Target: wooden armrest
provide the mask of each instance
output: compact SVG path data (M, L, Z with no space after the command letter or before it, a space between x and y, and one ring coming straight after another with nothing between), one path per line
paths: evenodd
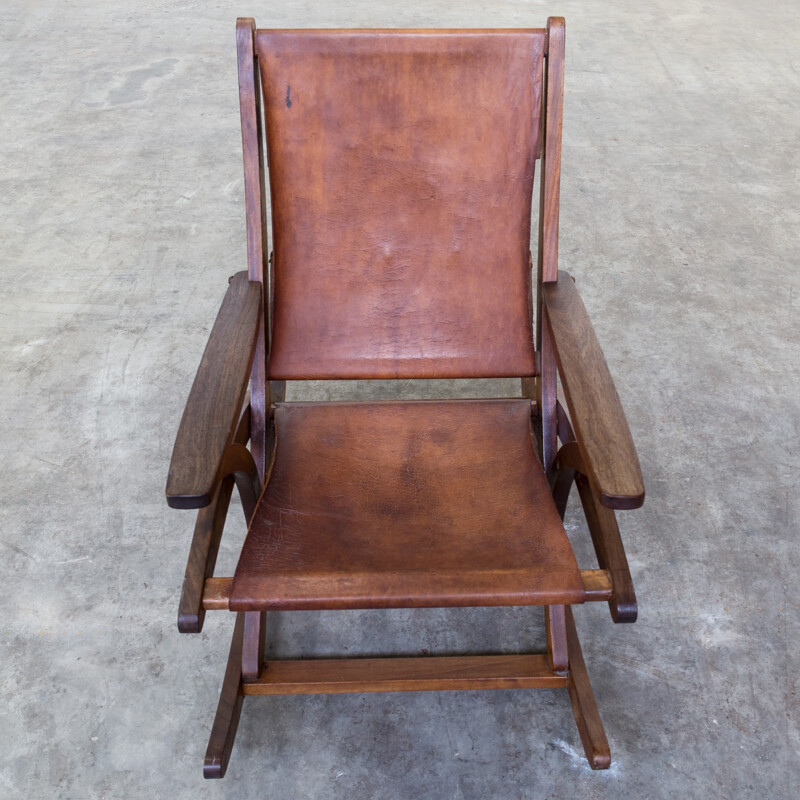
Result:
M557 282L543 283L544 317L553 342L557 364L587 478L603 506L614 509L633 509L643 505L645 492L637 454L621 404L603 354L585 308L573 281L567 272L559 271Z
M166 495L169 506L180 509L199 508L209 505L222 479L226 453L233 442L246 391L256 344L261 310L261 286L248 280L247 272L242 271L233 276L213 327L187 402L177 435L167 480Z

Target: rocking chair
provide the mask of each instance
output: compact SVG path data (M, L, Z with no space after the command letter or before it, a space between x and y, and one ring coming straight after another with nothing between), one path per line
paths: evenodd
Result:
M557 269L565 21L552 17L544 30L257 30L251 18L237 21L239 88L244 155L248 270L233 275L203 357L177 434L166 490L170 507L199 510L180 602L178 630L197 634L210 608L235 612L233 641L205 761L204 776L221 778L227 768L244 696L273 694L566 687L590 766L607 769L611 756L579 645L571 605L607 600L614 622L634 622L637 604L614 510L639 508L645 493L634 444L604 358L571 276ZM540 605L545 608L546 654L264 660L267 611ZM285 402L285 380L317 379L500 378L522 378L519 397L478 400L363 402ZM216 558L234 483L240 495L249 528L233 578L213 576ZM576 482L600 568L580 571L562 523L571 485ZM534 168L541 163L537 274L529 251ZM266 163L272 204L272 254L267 241ZM559 376L566 408L557 397Z

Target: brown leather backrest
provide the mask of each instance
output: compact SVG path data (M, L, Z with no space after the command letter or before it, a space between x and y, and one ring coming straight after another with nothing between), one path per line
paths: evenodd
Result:
M543 53L547 31L260 31L255 35L263 88L274 237L274 319L269 374L272 379L486 377L534 375L529 256L532 182L539 145Z

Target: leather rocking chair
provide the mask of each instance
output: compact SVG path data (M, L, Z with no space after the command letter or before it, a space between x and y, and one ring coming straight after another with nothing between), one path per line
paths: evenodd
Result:
M614 622L634 622L638 610L614 510L640 507L645 493L634 445L604 358L571 276L557 269L560 161L564 60L564 20L552 17L544 30L257 30L251 18L237 22L239 88L244 155L248 269L233 276L208 341L178 432L165 493L170 507L199 510L181 597L179 631L199 633L209 608L235 612L233 641L205 762L205 777L225 775L244 696L301 693L566 687L587 757L593 769L608 768L610 752L582 656L570 606L607 600ZM547 649L543 654L278 660L264 661L267 611L544 605ZM497 399L388 402L285 402L285 381L311 379L496 378L521 377L521 396ZM233 578L213 577L216 557L234 483L241 498L249 528ZM600 568L580 571L561 520L573 482L577 484ZM534 166L541 163L537 274L533 274L530 246ZM267 240L267 163L272 212L272 254ZM566 407L557 398L559 377Z

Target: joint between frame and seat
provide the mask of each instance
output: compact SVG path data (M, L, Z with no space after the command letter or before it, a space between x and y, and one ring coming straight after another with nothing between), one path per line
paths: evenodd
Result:
M230 599L233 577L210 577L205 580L203 595L203 607L207 610L230 610ZM585 569L580 571L585 590L585 602L607 601L611 599L613 592L611 580L608 571L604 569Z

